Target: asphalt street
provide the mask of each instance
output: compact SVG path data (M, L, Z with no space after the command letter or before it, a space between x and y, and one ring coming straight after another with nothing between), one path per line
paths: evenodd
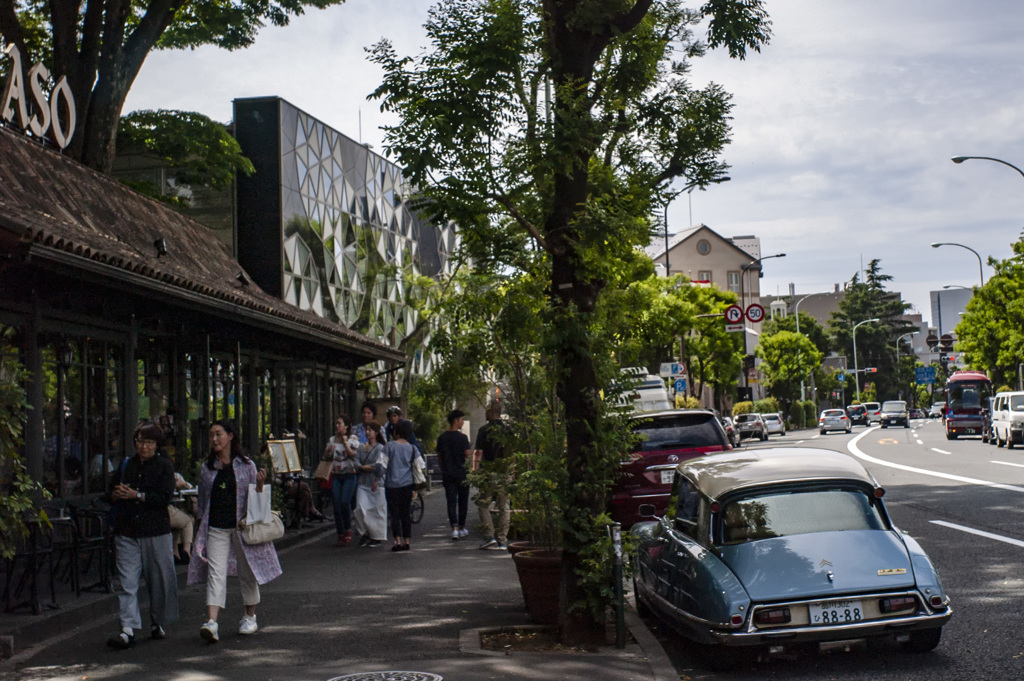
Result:
M746 669L725 675L708 672L687 642L654 622L650 622L682 679L825 679L843 681L1006 679L1024 679L1024 643L1021 636L1020 602L1024 579L1024 449L1007 450L984 444L977 437L947 441L940 420L913 420L910 428L855 427L852 434L834 433L822 436L815 431L799 431L761 443L744 444L743 448L788 447L817 447L848 453L858 457L886 490L885 502L895 525L918 540L939 570L945 588L951 596L954 614L937 649L929 654L905 654L893 645L862 641L825 645L818 654L775 654Z

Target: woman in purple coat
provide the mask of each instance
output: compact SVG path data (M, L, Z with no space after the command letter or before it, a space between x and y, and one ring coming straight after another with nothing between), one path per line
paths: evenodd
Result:
M210 457L201 468L198 499L198 512L200 523L193 545L193 560L189 563L188 584L207 582L208 621L200 628L200 635L209 642L219 641L218 618L221 609L225 606L227 577L237 575L240 579L245 615L239 625L239 634L254 634L257 630L255 610L260 600L259 587L283 573L272 541L256 545L245 545L237 528L238 521L246 517L249 483L255 484L257 491L262 491L266 476L266 469L257 469L253 461L243 454L234 424L227 420L214 422L210 429Z

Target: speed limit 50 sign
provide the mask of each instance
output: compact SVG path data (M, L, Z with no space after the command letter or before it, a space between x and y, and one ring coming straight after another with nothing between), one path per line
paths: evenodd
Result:
M748 306L746 310L746 316L749 321L753 323L759 323L764 319L765 311L761 305L755 303Z

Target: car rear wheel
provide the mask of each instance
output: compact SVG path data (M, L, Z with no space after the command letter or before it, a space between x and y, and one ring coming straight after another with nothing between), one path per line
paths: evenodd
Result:
M914 631L909 634L909 638L906 642L900 643L900 647L906 652L913 653L923 653L931 651L939 644L941 637L941 628L937 628L918 631Z
M822 430L818 431L820 432L820 435L824 435L828 432L827 431L822 429Z
M748 668L757 663L762 653L766 652L766 648L758 646L729 647L717 645L702 645L702 656L706 666L712 671L717 672L733 671Z

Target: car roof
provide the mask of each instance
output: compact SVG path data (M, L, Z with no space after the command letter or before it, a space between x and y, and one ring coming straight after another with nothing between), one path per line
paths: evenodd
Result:
M838 479L858 482L877 487L876 481L857 460L848 455L826 449L793 447L789 448L769 448L752 451L734 452L708 455L681 463L677 470L693 482L702 494L712 499L718 499L732 491L775 483Z
M699 414L708 416L714 418L714 413L708 410L698 409L683 409L679 410L663 410L647 412L633 415L629 419L634 420L656 419L660 417L666 417L684 414Z

